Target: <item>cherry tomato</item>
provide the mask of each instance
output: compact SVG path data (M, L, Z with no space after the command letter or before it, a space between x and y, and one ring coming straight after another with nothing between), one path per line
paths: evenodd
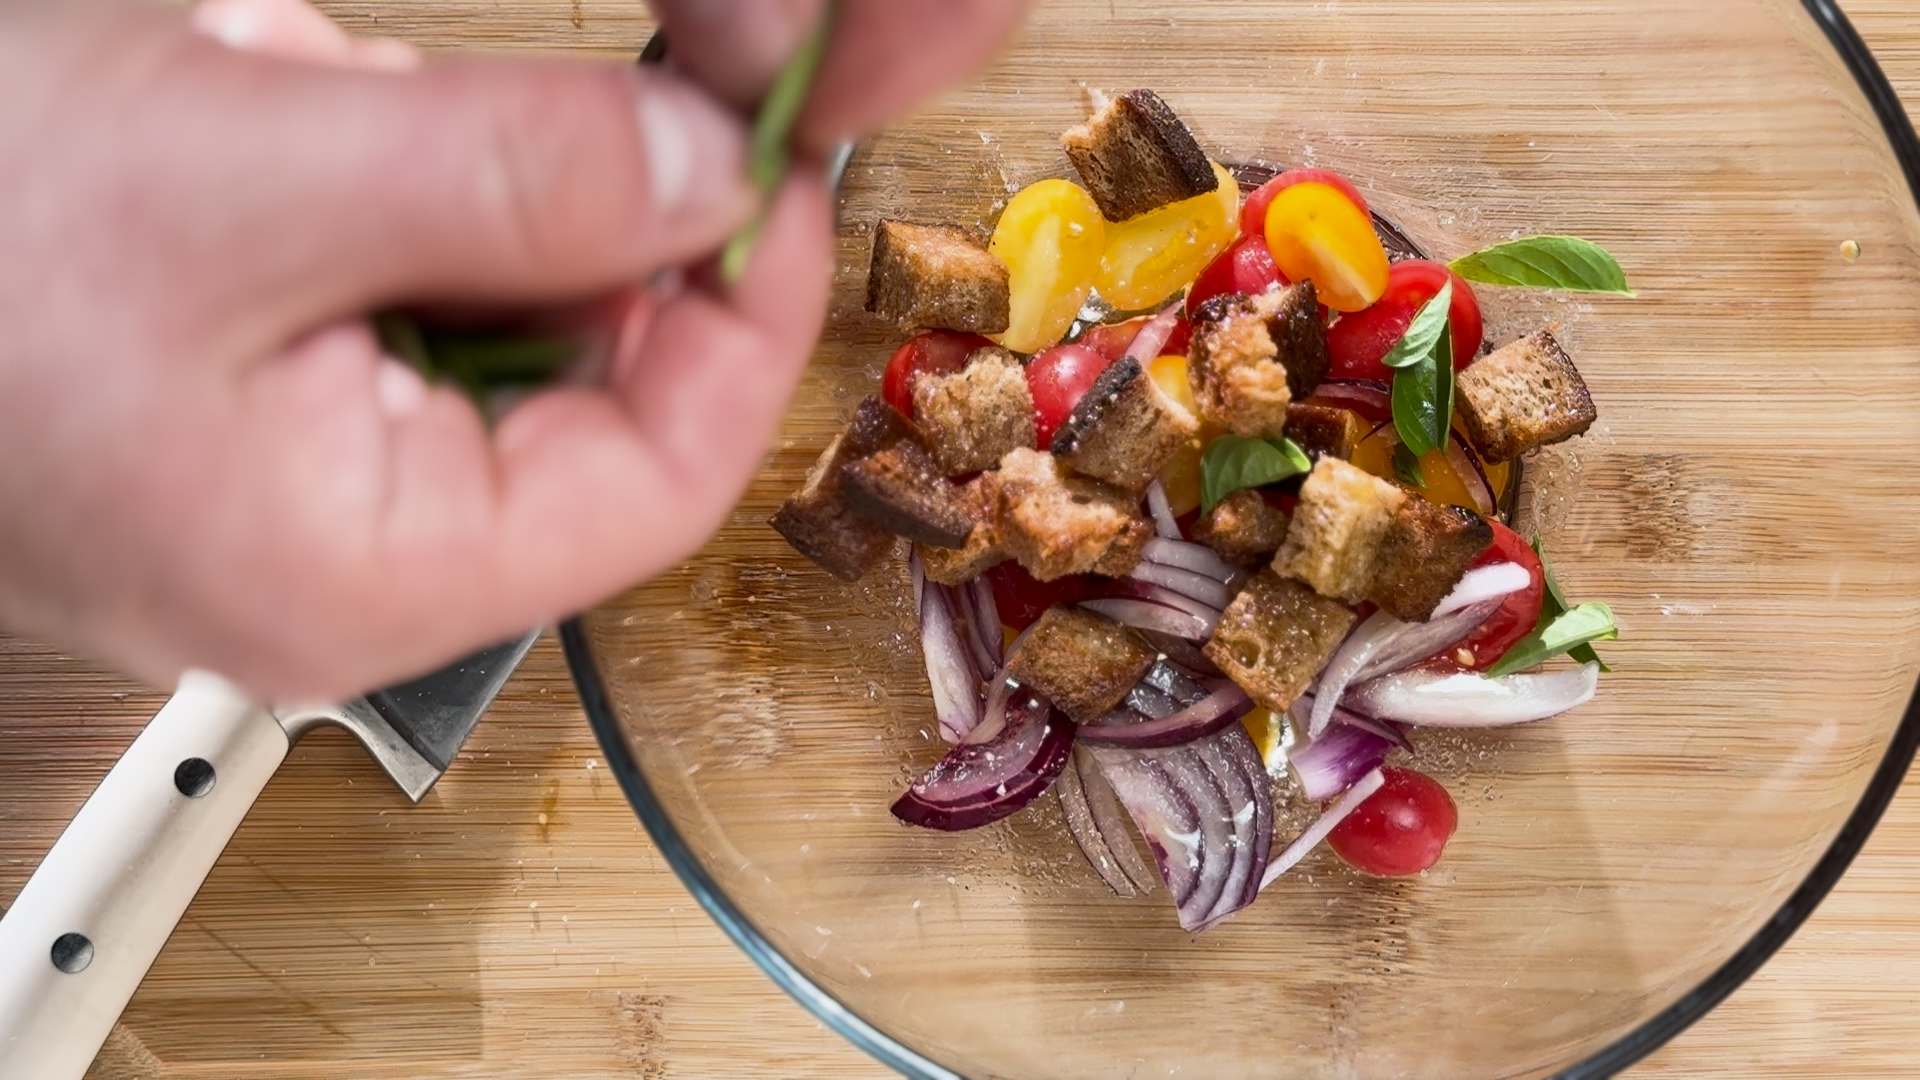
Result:
M1100 589L1093 579L1083 575L1071 575L1048 582L1039 582L1017 563L1009 560L984 571L995 597L998 615L1003 625L1020 631L1033 623L1052 605L1073 603L1093 597Z
M1242 203L1240 225L1242 233L1251 236L1263 236L1267 211L1275 196L1281 191L1298 183L1317 182L1336 188L1358 207L1363 213L1370 213L1367 202L1360 192L1344 177L1330 170L1314 168L1297 168L1282 172L1253 191Z
M1494 543L1471 564L1477 566L1506 561L1514 562L1528 570L1531 578L1527 587L1508 596L1486 621L1447 655L1455 660L1463 649L1471 656L1473 662L1461 665L1477 671L1490 667L1515 644L1532 633L1539 619L1545 593L1544 572L1540 561L1530 545L1505 524L1489 519L1494 532Z
M1185 310L1189 319L1205 301L1217 295L1240 293L1254 295L1268 291L1286 283L1266 246L1265 236L1257 231L1241 237L1216 258L1195 278L1188 291Z
M1055 431L1111 361L1100 352L1081 344L1058 345L1036 353L1026 365L1026 375L1035 408L1037 442L1041 449L1048 449Z
M1449 316L1455 369L1465 369L1476 357L1483 338L1483 322L1479 306L1469 284L1440 263L1424 260L1407 260L1391 265L1386 289L1378 301L1363 310L1345 315L1327 331L1331 378L1390 380L1392 373L1379 362L1405 332L1419 308L1436 295L1449 276L1454 281Z
M949 373L960 370L975 350L993 345L991 341L977 334L938 330L920 334L903 344L889 361L882 378L882 399L909 418L914 414L912 395L913 382L922 372Z
M1291 281L1313 280L1320 301L1338 312L1357 312L1379 299L1388 284L1388 259L1368 214L1336 187L1316 180L1293 184L1277 193L1267 210L1264 234L1279 271Z
M1424 774L1403 768L1383 767L1384 785L1337 825L1328 836L1328 844L1345 862L1364 873L1380 876L1405 876L1423 871L1436 863L1458 824L1457 806L1441 784Z

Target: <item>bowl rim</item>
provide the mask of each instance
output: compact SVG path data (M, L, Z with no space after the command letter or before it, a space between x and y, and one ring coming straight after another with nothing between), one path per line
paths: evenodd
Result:
M822 1022L881 1063L914 1080L965 1080L962 1076L903 1045L820 987L787 958L720 888L673 824L632 754L608 695L581 616L562 621L559 634L572 678L592 730L617 781L664 859L715 923L768 977ZM1587 1058L1554 1074L1551 1080L1593 1080L1613 1076L1658 1049L1721 1003L1778 951L1826 897L1856 857L1900 787L1920 745L1920 688L1917 684L1899 724L1860 799L1829 846L1799 886L1743 946L1693 990ZM1878 62L1835 0L1800 0L1803 7L1826 36L1869 101L1920 208L1920 138Z

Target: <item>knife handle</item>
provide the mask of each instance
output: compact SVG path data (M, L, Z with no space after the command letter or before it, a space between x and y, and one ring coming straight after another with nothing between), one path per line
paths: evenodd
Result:
M42 1080L80 1080L237 827L289 751L291 739L274 718L215 675L189 671L174 694L94 791L0 920L0 1077Z

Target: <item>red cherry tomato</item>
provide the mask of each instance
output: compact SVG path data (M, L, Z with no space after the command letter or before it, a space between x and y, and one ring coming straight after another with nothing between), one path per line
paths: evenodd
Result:
M975 350L992 346L993 342L979 335L952 331L937 330L920 334L903 344L889 361L882 378L882 399L908 417L913 417L912 384L921 372L949 373L960 370Z
M1111 361L1103 354L1082 344L1072 344L1052 347L1036 353L1026 365L1026 376L1035 407L1037 441L1041 449L1049 448L1053 434Z
M1424 774L1408 769L1383 767L1384 785L1337 825L1328 836L1328 844L1345 862L1364 873L1380 876L1403 876L1421 872L1436 863L1458 824L1457 806L1441 784Z
M1046 582L1036 580L1016 562L1006 561L984 572L994 595L1001 624L1020 631L1033 623L1051 606L1073 603L1095 596L1099 588L1091 578L1081 575L1073 575Z
M1362 310L1345 315L1327 331L1331 378L1390 380L1392 373L1379 362L1405 332L1419 308L1435 296L1450 275L1454 284L1449 314L1455 369L1465 369L1477 355L1483 338L1483 322L1478 303L1468 283L1440 263L1424 260L1406 260L1390 266L1387 289L1377 302Z
M1096 325L1085 332L1077 343L1098 352L1110 361L1118 360L1127 353L1141 329L1153 316L1140 316L1118 323ZM1176 322L1166 341L1157 355L1186 354L1190 342L1191 325L1184 316ZM1143 362L1151 361L1155 357L1146 357Z
M1241 236L1199 274L1189 288L1185 310L1189 319L1203 302L1217 295L1241 293L1255 295L1286 284L1268 248L1262 233L1256 232Z
M1528 570L1531 578L1527 587L1508 596L1486 621L1447 655L1446 659L1456 660L1461 649L1471 655L1472 663L1463 665L1476 671L1490 667L1515 644L1533 632L1539 618L1545 594L1544 572L1540 561L1530 545L1505 524L1489 519L1494 532L1494 542L1471 565L1478 566L1499 562L1514 562Z
M1285 171L1263 184L1245 198L1241 206L1240 229L1245 236L1264 237L1267 210L1276 195L1286 188L1302 182L1317 182L1336 188L1350 200L1365 214L1370 214L1367 202L1357 189L1344 177L1329 170L1314 168L1299 168Z

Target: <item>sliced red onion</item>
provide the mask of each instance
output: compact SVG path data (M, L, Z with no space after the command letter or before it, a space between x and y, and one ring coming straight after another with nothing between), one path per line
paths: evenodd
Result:
M1362 380L1326 380L1316 387L1311 397L1356 412L1365 419L1377 423L1390 420L1392 413L1391 397L1387 384Z
M1140 685L1157 690L1169 696L1177 708L1194 704L1221 686L1210 686L1201 682L1176 663L1158 659L1141 677Z
M1193 641L1179 636L1143 629L1142 633L1146 640L1174 663L1187 670L1206 677L1223 677L1224 673L1208 658Z
M1077 774L1094 827L1123 874L1140 894L1151 892L1160 879L1141 856L1133 837L1134 833L1125 810L1087 748L1075 747L1068 769Z
M984 743L996 737L1004 727L1009 715L1008 706L1011 696L1022 687L1009 676L1007 667L1002 666L989 681L980 723L953 742L965 745Z
M1162 586L1208 605L1217 610L1222 610L1231 603L1232 595L1227 585L1221 580L1193 571L1143 558L1129 573L1134 579Z
M1089 864L1115 893L1123 897L1133 897L1140 891L1122 868L1118 854L1111 847L1095 822L1079 765L1082 752L1076 751L1063 771L1055 788L1070 833Z
M927 578L917 553L910 556L909 565L918 614L921 643L938 722L949 742L959 741L981 721L980 684L983 676L957 622L952 592Z
M1142 550L1142 559L1204 575L1224 584L1242 575L1241 569L1225 561L1212 549L1206 545L1183 540L1157 537L1149 540Z
M1334 828L1384 785L1384 776L1378 768L1367 773L1350 788L1309 827L1267 865L1259 887L1263 890L1282 874L1300 862L1332 832Z
M1530 581L1530 575L1524 567L1512 562L1498 562L1468 570L1450 593L1436 607L1430 618L1436 618L1486 600L1500 599L1526 588Z
M1217 738L1202 739L1190 746L1223 788L1231 832L1224 838L1232 857L1218 898L1195 931L1203 931L1218 921L1244 907L1248 883L1256 879L1254 851L1257 811L1257 788L1230 756L1225 744L1233 733L1222 730Z
M1229 683L1200 701L1159 719L1141 718L1134 722L1105 716L1081 726L1077 736L1085 744L1149 749L1176 746L1202 739L1234 724L1252 709L1252 701L1243 689Z
M1186 761L1187 749L1142 752L1096 747L1091 752L1096 765L1146 841L1160 879L1167 885L1184 917L1202 874L1200 811L1190 790L1190 777L1169 768L1164 759ZM1224 880L1226 852L1207 853L1224 861L1216 872Z
M1342 695L1361 669L1365 667L1388 639L1409 625L1384 611L1377 611L1351 631L1323 668L1313 691L1315 701L1309 719L1307 735L1311 739L1318 739L1325 730Z
M1155 526L1157 538L1178 541L1182 539L1182 534L1161 481L1157 478L1148 485L1146 493L1146 503Z
M1134 358L1144 367L1153 360L1158 358L1176 326L1183 310L1184 302L1175 302L1142 325L1123 355Z
M1353 727L1373 734L1399 748L1410 748L1405 734L1409 726L1391 720L1381 720L1358 713L1344 707L1336 706L1329 732L1341 725ZM1296 724L1305 727L1313 704L1313 694L1302 694L1289 711Z
M1349 702L1355 710L1379 718L1435 727L1487 727L1524 723L1552 717L1591 700L1597 689L1599 664L1589 662L1580 667L1538 674L1511 674L1494 680L1467 672L1443 673L1412 669L1362 683L1349 691Z
M1351 682L1360 682L1394 672L1435 656L1471 635L1500 605L1500 597L1481 601L1427 622L1407 624L1378 648L1373 656L1353 678Z
M1157 584L1128 577L1111 579L1101 587L1093 598L1117 597L1146 600L1190 613L1212 625L1217 622L1222 613L1221 609Z
M1259 751L1244 727L1228 729L1214 737L1247 780L1254 794L1254 834L1251 852L1253 860L1238 907L1249 905L1257 898L1271 852L1275 821L1275 811L1272 784Z
M892 806L893 815L906 822L944 831L959 831L989 824L1018 811L1050 787L1069 761L1076 725L1037 695L1024 689L1008 699L1006 724L994 738L982 743L958 745L919 779Z
M1317 801L1331 799L1349 788L1362 777L1382 765L1395 747L1394 743L1373 732L1343 723L1333 723L1322 737L1290 752L1288 759L1305 797Z
M1451 432L1446 448L1447 461L1474 500L1479 513L1489 518L1497 513L1496 495L1478 459L1466 445L1458 430Z
M1082 601L1080 606L1128 626L1194 640L1203 640L1212 633L1214 623L1188 612L1149 601L1123 598L1105 598Z
M987 672L997 669L1004 660L1004 637L991 584L984 576L978 576L953 591L963 600L959 607L966 615L969 643L974 653L978 671Z

